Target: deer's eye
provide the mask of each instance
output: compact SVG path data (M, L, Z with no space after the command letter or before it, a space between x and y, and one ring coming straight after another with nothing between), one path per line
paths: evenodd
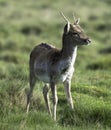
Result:
M79 34L77 33L73 33L73 34L75 37L79 37Z

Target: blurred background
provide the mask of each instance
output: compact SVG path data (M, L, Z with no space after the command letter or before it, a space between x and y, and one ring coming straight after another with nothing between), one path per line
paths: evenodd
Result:
M63 129L95 129L93 128L100 129L110 129L111 123L111 66L111 0L70 0L55 0L0 0L0 121L0 129L21 129L25 130L42 129ZM61 10L69 20L73 24L73 13L76 18L81 18L80 24L86 33L92 40L92 44L88 46L83 46L78 48L78 53L76 62L75 66L76 70L72 80L72 92L75 104L75 111L71 112L68 108L65 98L64 88L59 85L58 90L59 101L58 110L58 126L54 123L46 113L45 106L42 95L42 88L43 84L39 83L39 87L35 87L34 94L31 107L32 113L30 111L29 117L26 117L25 113L26 97L29 85L28 86L29 65L28 67L29 57L30 53L34 46L40 44L38 43L45 42L51 44L61 49L63 29L66 23L60 14ZM67 126L66 128L63 126ZM74 126L75 128L71 128Z

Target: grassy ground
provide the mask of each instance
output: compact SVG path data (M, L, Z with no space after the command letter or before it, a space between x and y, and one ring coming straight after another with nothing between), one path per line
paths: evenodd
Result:
M21 0L0 0L0 129L3 130L71 130L111 130L111 43L110 45L111 37L111 16L110 18L111 10L111 0L101 0L101 2L96 0L91 1L85 0L77 0L79 1L69 0L60 1L58 0L54 1L48 0L44 1L28 0L27 1ZM61 40L63 29L65 23L62 17L60 16L59 11L63 11L69 18L73 22L72 13L74 13L76 17L81 17L81 25L87 33L92 39L92 43L90 46L78 47L78 54L75 66L76 70L72 80L72 93L75 107L73 111L68 107L65 97L64 89L61 84L58 87L58 93L59 101L57 111L57 122L54 122L48 115L46 111L45 105L42 94L42 89L43 83L39 83L35 88L31 106L31 110L27 116L25 112L26 98L26 94L28 90L28 73L29 75L28 67L29 55L33 47L38 44L42 42L50 43L59 48L61 47Z

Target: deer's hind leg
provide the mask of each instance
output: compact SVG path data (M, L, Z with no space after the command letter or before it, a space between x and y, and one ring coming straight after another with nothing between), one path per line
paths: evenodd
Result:
M27 95L27 99L26 112L28 113L30 105L32 95L34 86L36 81L36 80L35 76L31 73L30 74L30 79L29 84L30 82L30 87L29 91Z
M48 112L52 117L51 108L50 110L50 105L49 94L50 88L48 84L45 84L44 88L43 89L43 94L46 105Z

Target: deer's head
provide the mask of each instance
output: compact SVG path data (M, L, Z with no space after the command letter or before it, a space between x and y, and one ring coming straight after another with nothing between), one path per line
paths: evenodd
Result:
M73 42L75 43L73 44L80 45L89 45L87 44L91 43L91 41L85 33L84 31L79 24L80 20L81 19L77 19L77 21L74 17L74 22L72 25L66 17L65 17L63 13L62 14L62 15L66 21L67 23L64 28L64 35L67 35L72 41Z

